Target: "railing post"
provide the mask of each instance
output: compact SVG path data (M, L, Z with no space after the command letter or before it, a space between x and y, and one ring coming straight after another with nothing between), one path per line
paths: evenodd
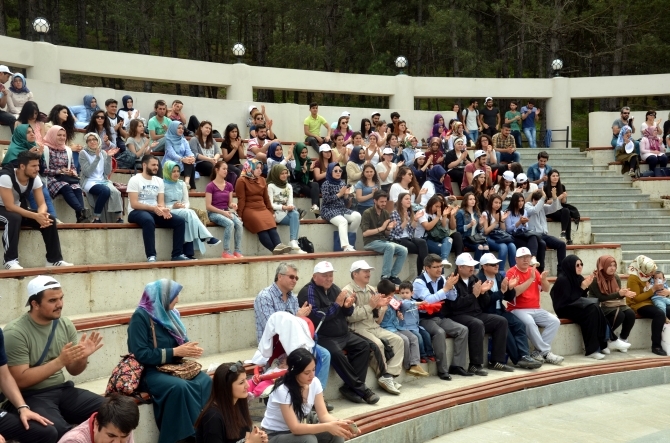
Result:
M570 126L567 126L566 129L566 141L565 139L566 145L566 149L569 148L569 144L570 138L569 134L570 132Z

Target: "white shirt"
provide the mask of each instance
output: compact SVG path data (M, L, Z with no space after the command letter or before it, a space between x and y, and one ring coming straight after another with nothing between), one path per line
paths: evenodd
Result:
M106 153L103 151L100 152L101 157L98 163L96 170L92 172L86 182L84 189L85 192L89 192L92 187L98 184L103 184L107 181L104 175L104 169L106 157ZM96 160L96 156L90 154L83 150L80 153L80 155L85 155L88 159L91 164Z
M18 206L20 203L19 194L13 188L12 180L9 175L2 175L0 178L0 187L12 189L14 200L14 204ZM41 180L38 175L34 180L33 187L33 191L42 187L43 185ZM27 190L28 183L24 186L19 181L19 188L22 194ZM0 196L0 206L6 206ZM16 169L14 169L14 174L16 174Z
M540 173L540 177L538 178L542 179L545 175L546 168L539 168ZM545 182L541 181L537 184L538 186L538 188L542 189L544 185L544 183Z
M396 203L400 194L403 193L409 193L410 191L406 189L404 189L400 183L394 183L391 187L389 191L389 195L388 200L394 202L392 203ZM414 203L415 201L415 195L410 193L411 197L411 202Z
M264 417L261 423L262 428L269 431L290 431L285 422L280 408L282 404L287 405L291 405L291 397L285 385L282 385L272 392L269 397ZM322 386L319 380L315 377L309 387L306 403L302 403L302 410L305 416L311 412L313 406L317 395L323 392Z
M397 164L391 162L391 169L385 180L381 180L380 176L380 184L383 185L389 184L393 184L394 180L397 173ZM386 173L387 169L383 162L379 162L375 167L378 174L382 172Z
M164 183L162 179L156 176L152 176L151 180L146 180L141 174L137 174L130 178L127 187L127 193L138 193L138 202L144 204L154 206L158 205L158 199L157 201L158 194L164 194ZM133 211L129 198L128 209L128 213Z

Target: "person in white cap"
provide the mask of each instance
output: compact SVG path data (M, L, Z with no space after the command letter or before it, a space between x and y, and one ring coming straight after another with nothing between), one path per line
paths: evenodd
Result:
M351 131L351 127L349 124L349 122L351 115L348 111L343 111L337 121L332 123L330 128L334 131L339 128L342 121L346 121L347 126L346 127L345 134L347 131Z
M327 171L329 165L334 162L333 154L330 145L324 143L318 147L318 158L313 164L313 176L315 181L321 186L325 182Z
M388 193L395 179L399 165L395 163L393 163L394 153L393 149L389 147L385 147L382 151L382 161L378 163L375 167L379 177L381 185L381 189Z
M480 298L480 304L484 312L501 316L507 320L508 324L506 347L507 353L513 364L524 369L537 369L543 364L530 356L526 327L517 317L506 309L507 300L514 299L514 287L517 282L506 277L499 271L501 260L497 259L492 253L485 253L480 260L481 268L477 276L481 282L491 281L492 285L488 302Z
M491 338L491 353L488 365L489 369L512 373L514 369L505 364L505 354L508 322L505 318L498 315L485 312L482 306L487 306L490 300L489 290L493 287L493 282L489 280L482 282L474 275L475 267L480 263L473 259L469 253L462 253L456 259L456 272L459 278L454 287L457 294L454 300L446 299L444 309L448 317L468 328L468 346L470 362L468 372L481 376L485 376L489 373L483 368L484 354L484 335L488 333Z
M503 202L501 210L506 211L510 203L512 196L515 192L517 188L516 182L514 174L511 170L506 170L499 179L499 183L494 186L494 191L501 196Z
M486 175L486 184L488 189L492 184L492 172L491 167L487 165L487 161L488 157L486 151L482 150L477 150L474 154L474 159L472 163L466 165L464 169L464 176L461 185L461 195L464 195L465 193L474 191L473 184L474 173L477 171L483 171Z
M551 287L548 281L548 274L547 270L541 273L531 265L532 253L527 247L522 247L517 250L516 258L517 264L507 271L506 277L514 284L514 297L507 302L507 310L511 312L524 323L529 339L535 349L530 356L541 362L559 365L563 362L564 358L551 352L551 345L560 327L560 321L556 316L541 308L540 301L540 291L549 292ZM544 328L541 334L539 327Z
M370 360L371 366L379 377L378 382L381 388L392 394L399 395L400 393L393 379L401 374L404 351L404 340L399 336L384 329L375 321L379 314L379 308L388 305L390 298L379 294L375 288L369 284L372 267L364 259L353 262L350 268L350 274L352 281L342 289L355 296L354 310L351 316L347 317L350 330L374 343L378 349L383 350L385 345L381 340L385 340L390 344L394 354L392 358L387 360L384 352L379 352L380 361L376 358Z
M472 163L465 142L465 138L456 138L454 141L454 149L447 152L444 157L444 164L452 183L457 183L459 188L464 178L464 172L466 165Z
M370 346L367 341L355 334L349 330L347 318L353 314L354 310L355 296L345 291L341 291L333 282L335 270L330 262L322 261L315 265L311 281L302 288L298 295L298 303L303 307L306 301L310 307L309 319L319 328L318 335L318 343L330 352L332 366L345 384L338 389L342 396L355 403L376 404L380 398L365 384L370 354Z
M515 140L511 133L511 128L509 124L503 124L500 132L492 136L492 144L500 163L505 163L520 162L520 155L515 144Z
M13 135L16 119L13 115L5 110L7 105L8 93L8 89L4 86L13 75L13 74L6 65L0 65L0 125L8 126Z
M376 111L373 111L371 114L371 120L373 131L375 127L376 129L377 124L379 121L381 116L380 112Z
M319 151L319 146L325 143L330 143L331 131L332 131L330 126L325 118L318 114L318 103L314 102L309 104L310 114L303 122L305 139L305 143L310 145L315 151ZM324 126L327 130L327 134L324 138L320 136L321 126Z
M493 107L493 97L486 97L484 103L484 108L480 111L479 120L480 125L483 129L483 133L488 135L492 137L497 133L500 128L500 124L501 118L499 109Z
M62 315L64 293L59 282L50 276L40 275L28 282L26 304L30 310L8 324L4 329L6 350L9 370L23 393L31 393L25 400L25 404L52 422L56 428L59 438L71 428L71 424L79 424L87 419L98 410L104 398L88 390L76 388L71 380L66 382L63 368L73 377L83 373L88 364L88 357L104 346L99 332L83 333L81 339L77 339L77 332L72 321Z

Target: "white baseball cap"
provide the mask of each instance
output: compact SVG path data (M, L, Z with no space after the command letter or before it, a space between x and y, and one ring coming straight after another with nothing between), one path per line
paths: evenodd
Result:
M375 116L375 115L379 115L381 116L380 112L376 111L373 111L371 115L371 118Z
M474 154L474 158L475 160L480 157L486 155L486 152L483 150L477 150Z
M322 144L319 148L319 152L323 152L330 151L332 150L330 146L327 144Z
M510 170L508 170L503 173L503 175L502 173L504 180L509 181L515 181L514 177L514 173Z
M459 266L476 266L479 262L473 259L473 257L468 253L461 253L456 259L456 265Z
M517 175L516 179L517 183L523 183L527 181L528 179L527 175L523 173L521 173Z
M382 155L386 155L389 154L393 155L394 153L392 148L384 148L382 152Z
M314 268L313 273L324 273L333 272L335 271L332 264L330 262L326 261L322 261L322 262L317 263Z
M28 299L33 296L45 290L50 289L54 289L61 288L60 283L51 276L39 275L30 281L27 286L27 294ZM27 301L25 306L29 306L29 302Z
M253 109L257 109L259 108L255 105L251 105L249 108L248 112L249 112L250 114Z
M480 175L484 174L484 171L482 170L476 170L473 174L473 179L479 176Z
M493 101L493 98L491 97L486 97L484 101L484 103L485 103L490 100Z
M350 117L351 114L347 111L343 111L341 114L341 117Z
M350 272L354 272L358 270L371 270L375 268L371 266L364 260L359 260L352 263L350 268Z
M525 256L532 256L531 251L526 247L522 247L516 250L516 258L522 257Z
M418 151L415 155L415 159L418 158L425 157L425 153L422 151Z
M490 253L485 253L480 259L480 263L483 265L496 264L502 262L502 260L496 258L494 254Z
M0 73L7 73L11 75L14 75L9 69L6 65L0 65Z

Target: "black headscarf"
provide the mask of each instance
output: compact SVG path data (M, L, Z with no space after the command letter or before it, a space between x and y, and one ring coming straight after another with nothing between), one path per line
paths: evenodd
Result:
M582 275L577 274L576 269L576 263L581 260L577 255L568 255L561 263L561 272L557 278L555 283L550 292L555 310L559 309L572 303L580 298L584 295L585 291L581 286L584 279Z

